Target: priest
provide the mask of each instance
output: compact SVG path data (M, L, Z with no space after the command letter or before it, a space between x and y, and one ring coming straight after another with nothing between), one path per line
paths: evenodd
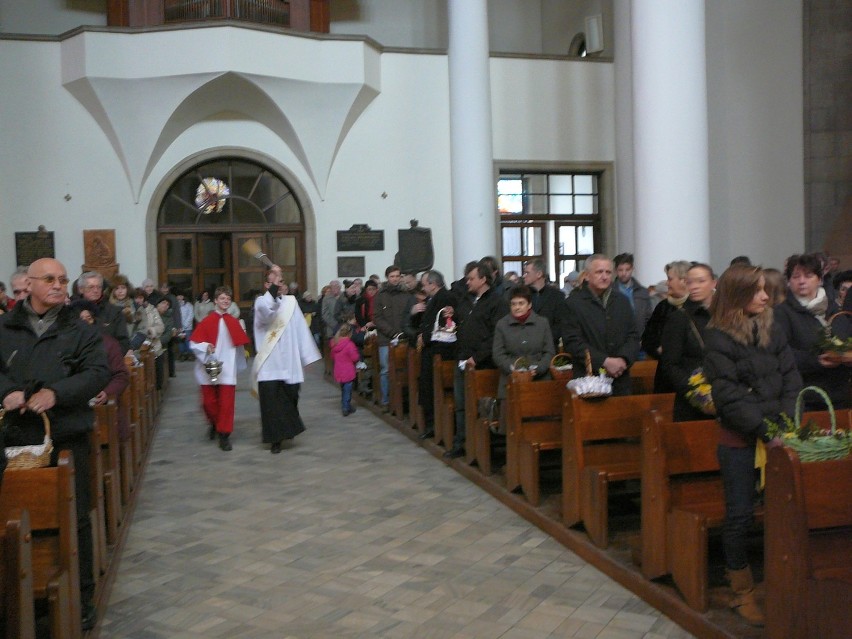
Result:
M253 394L259 399L262 429L262 441L271 445L271 454L280 454L282 441L291 439L305 430L298 408L300 386L304 379L303 367L321 359L320 353L294 296L281 294L286 290L280 267L274 265L267 271L265 285L267 291L256 299L254 307L254 330L257 352L252 371Z

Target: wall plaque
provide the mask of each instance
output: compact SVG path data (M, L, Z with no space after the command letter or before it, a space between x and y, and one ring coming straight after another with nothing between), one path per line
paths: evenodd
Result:
M55 258L55 254L54 233L47 231L43 225L40 225L37 232L15 232L16 254L16 264L20 266L28 266L38 259L45 258Z
M412 219L410 223L410 228L398 230L399 251L395 256L395 264L399 266L403 272L420 272L432 269L434 262L434 251L432 242L431 229L418 226L418 220Z
M119 266L116 261L115 238L115 229L99 229L97 230L83 230L84 250L85 263L81 267L83 272L94 271L100 273L108 282L117 274Z
M358 256L356 257L337 257L338 262L337 273L339 277L366 277L365 256Z
M349 230L337 231L337 251L380 251L384 250L384 231L380 230L371 230L368 224L357 224L351 226Z

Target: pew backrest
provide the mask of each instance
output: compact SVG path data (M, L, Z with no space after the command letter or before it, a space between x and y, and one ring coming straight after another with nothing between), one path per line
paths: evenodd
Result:
M821 637L846 637L852 622L852 609L849 604L852 599L852 456L832 461L802 463L794 451L784 447L771 449L768 455L766 485L766 559L767 635L776 638Z
M639 441L644 414L653 409L657 409L670 416L673 411L674 393L619 396L592 400L585 400L568 388L562 395L563 479L563 520L566 525L574 525L580 521L581 477L588 466L604 467L618 465L635 465L638 474L640 454Z

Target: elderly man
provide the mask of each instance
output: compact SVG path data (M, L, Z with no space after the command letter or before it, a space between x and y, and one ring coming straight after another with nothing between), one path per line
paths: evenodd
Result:
M7 417L16 427L7 431L6 445L24 445L42 443L44 435L41 413L49 414L54 447L52 462L56 463L59 451L70 450L74 457L83 629L91 629L95 625L96 613L92 603L94 592L92 535L90 519L89 452L88 433L93 429L93 414L89 403L111 380L102 338L96 329L80 322L78 313L65 305L69 280L64 266L55 259L44 258L34 262L27 271L31 290L29 297L15 307L0 323L0 394Z
M124 354L129 350L129 337L126 322L122 308L109 302L108 296L104 294L104 279L102 275L93 271L83 273L78 279L77 286L82 298L94 303L98 309L98 323L102 325L107 333L117 340Z
M286 290L280 267L274 266L267 272L265 284L266 292L256 299L254 307L254 332L257 351L252 371L253 393L259 398L261 415L262 441L271 445L270 452L274 454L281 453L282 440L289 440L305 430L298 408L300 386L304 379L303 367L322 359L295 297L281 293Z
M613 395L628 395L631 391L629 368L639 353L639 337L630 303L626 297L613 289L613 262L604 255L594 254L585 261L586 285L567 298L561 323L563 344L567 352L571 353L574 361L578 363L584 362L586 350L590 353L593 374L602 368L613 378Z

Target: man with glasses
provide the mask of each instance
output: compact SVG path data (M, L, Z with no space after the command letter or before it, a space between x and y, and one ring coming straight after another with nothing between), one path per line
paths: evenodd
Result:
M95 304L98 309L97 322L104 327L104 331L118 341L123 353L127 353L130 348L128 330L122 307L110 303L108 296L104 294L104 280L102 274L92 271L81 274L77 281L77 288L82 298Z
M65 305L69 280L63 265L55 259L45 258L34 261L27 271L31 294L0 320L0 394L9 424L5 442L7 446L41 444L44 438L43 413L49 415L54 448L51 460L54 465L61 450L70 450L74 458L83 629L91 629L95 624L92 532L89 516L90 507L89 434L93 427L93 413L89 403L109 383L110 375L105 350L98 329L80 322L78 312Z

